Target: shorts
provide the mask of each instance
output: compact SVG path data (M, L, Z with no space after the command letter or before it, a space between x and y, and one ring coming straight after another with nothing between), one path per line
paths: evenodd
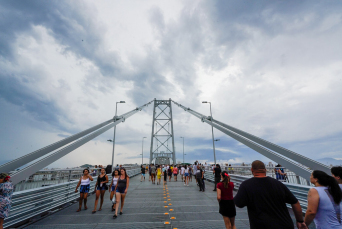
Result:
M151 173L151 177L155 177L155 173Z
M173 173L168 173L168 177L169 175L171 178L172 174Z
M144 177L145 177L145 173L140 174Z
M176 173L172 175L176 176L175 177L179 174Z
M187 177L190 175L187 173L186 172L184 176Z
M80 189L80 193L89 193L90 187L90 185L81 185Z
M219 203L219 213L223 216L231 218L236 216L236 208L233 200L221 200Z
M117 187L116 192L123 194L125 193L125 189L127 188L121 188Z
M102 187L98 186L97 185L97 190L102 190L100 191L105 190L107 190L107 185L106 184L102 185Z
M114 186L112 186L111 189L112 192L116 190L115 189L116 185Z

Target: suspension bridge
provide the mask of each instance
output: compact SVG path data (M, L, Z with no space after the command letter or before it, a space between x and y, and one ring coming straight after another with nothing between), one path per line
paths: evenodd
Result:
M273 143L217 120L212 117L201 114L171 99L165 100L153 100L122 115L116 115L110 119L76 134L18 158L0 166L0 172L10 172L13 185L25 182L32 175L107 131L126 121L133 115L138 113L149 105L153 106L150 154L150 163L163 164L176 164L176 157L174 143L173 118L172 113L175 106L198 118L200 122L205 123L270 159L280 164L295 174L296 178L296 184L286 184L300 201L304 210L306 206L306 195L309 188L308 181L312 170L320 170L330 174L330 167ZM194 182L187 189L179 182L170 182L165 186L153 186L148 182L141 182L134 176L140 173L139 168L130 168L129 175L133 177L127 199L124 215L114 222L122 228L148 228L152 227L163 228L224 228L223 221L218 213L218 206L215 193L198 193ZM114 223L111 217L112 213L104 210L99 214L90 215L90 212L83 211L77 215L72 204L79 196L73 192L77 181L70 181L50 186L15 192L13 196L13 203L10 216L6 219L4 226L8 228L27 223L26 228L102 228ZM249 228L246 210L242 209L237 213L237 224L241 228ZM239 184L248 177L241 175L232 175L232 179L238 189ZM205 176L209 182L212 178L209 172ZM104 209L111 209L106 207L110 201L105 201ZM307 185L301 184L300 179L307 181ZM93 195L89 197L88 203L92 202ZM32 224L28 224L38 219L42 219Z

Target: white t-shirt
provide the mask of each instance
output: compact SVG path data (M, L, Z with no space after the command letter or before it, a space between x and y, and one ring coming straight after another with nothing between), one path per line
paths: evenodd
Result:
M185 173L189 173L189 168L188 168L184 170Z
M181 173L183 176L185 169L184 167L181 167Z
M169 166L167 166L167 169L169 169Z
M197 165L194 165L193 168L195 174L197 170Z

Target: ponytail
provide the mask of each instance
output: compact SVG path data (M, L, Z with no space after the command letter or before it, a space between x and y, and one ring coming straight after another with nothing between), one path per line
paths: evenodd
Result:
M328 187L328 191L331 195L332 196L335 203L339 205L342 200L342 193L341 189L338 184L335 178L334 178L330 176L324 172L323 171L315 170L312 174L314 178L318 180L318 183L323 186Z
M223 171L221 174L223 178L222 183L224 184L224 188L228 188L229 187L230 177L227 172L228 171Z

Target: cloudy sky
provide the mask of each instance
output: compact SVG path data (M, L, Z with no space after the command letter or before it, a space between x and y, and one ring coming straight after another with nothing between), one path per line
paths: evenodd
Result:
M342 159L342 92L342 3L338 1L178 1L103 1L0 1L0 154L2 163L26 154L109 119L115 115L115 101L125 100L126 104L119 104L118 115L129 111L154 99L172 99L203 114L209 115L209 105L200 103L204 100L212 102L214 118L314 159L329 157ZM173 106L174 128L177 161L182 159L182 141L181 136L185 136L185 161L213 161L211 134L211 127L175 106ZM141 138L146 136L144 152L147 162L151 135L152 105L117 126L116 163L133 163L141 161ZM111 154L111 144L106 140L112 138L112 129L49 166L67 167L85 164L110 164ZM217 144L217 159L231 163L250 162L255 159L269 160L216 130L215 137L221 139Z

